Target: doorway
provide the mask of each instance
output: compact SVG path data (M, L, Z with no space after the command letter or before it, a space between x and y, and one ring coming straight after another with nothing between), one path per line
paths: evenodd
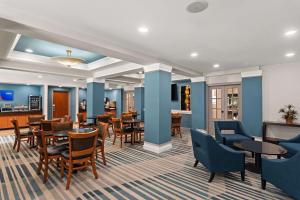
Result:
M61 118L65 116L65 115L69 115L69 92L65 91L53 91L53 118Z
M124 97L125 95L124 102L124 112L128 112L134 109L134 92L132 91L128 91L124 92Z
M208 132L212 134L214 134L214 121L221 120L240 120L241 116L241 89L240 85L228 85L224 86L212 86L208 87Z

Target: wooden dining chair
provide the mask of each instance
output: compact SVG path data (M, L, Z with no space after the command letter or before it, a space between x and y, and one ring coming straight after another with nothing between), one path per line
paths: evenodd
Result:
M28 119L29 129L31 130L35 129L39 129L40 127L40 125L29 125L32 123L37 122L41 122L41 120L45 120L45 115L31 115L27 117L29 118Z
M56 123L60 122L60 119L54 119L52 120L41 120L41 131L45 132L47 136L47 140L49 141L53 141L52 142L53 145L55 141L54 135L53 137L53 124Z
M86 122L86 118L85 120L84 117L83 113L77 113L77 119L79 124L79 128L90 128L94 125L91 123Z
M181 129L181 120L182 116L180 115L173 114L171 118L172 118L171 129L173 135L179 134L180 136L180 138L182 138Z
M37 131L36 136L37 134L37 139L39 158L39 162L37 172L38 175L40 175L42 170L44 175L43 180L44 183L46 183L48 179L48 175L49 165L54 159L56 161L57 167L59 167L60 161L60 159L62 151L66 150L67 147L63 146L51 146L47 145L47 136L45 131Z
M106 123L108 125L107 128L107 134L105 135L108 135L110 139L109 128L111 125L111 116L107 114L100 114L102 115L98 115L97 118L98 125L101 123Z
M53 132L55 133L61 131L72 131L73 129L73 121L70 121L66 122L57 122L53 123L52 128ZM54 136L54 144L58 146L63 145L67 145L68 143L68 142L67 138L57 137L55 134Z
M122 149L123 140L123 136L125 136L130 135L131 137L131 143L133 143L133 139L134 129L133 129L130 127L123 127L121 123L121 120L118 118L112 118L112 122L114 135L113 145L114 145L117 137L120 137L120 146Z
M69 150L64 151L60 154L62 155L61 160L61 177L65 176L64 175L64 170L66 169L68 173L67 178L66 190L68 190L69 189L73 171L76 170L81 170L87 168L90 164L92 167L93 173L95 177L96 180L98 177L96 169L95 156L96 146L98 135L98 129L96 129L88 133L77 133L69 132L68 136L69 140Z
M25 140L29 141L30 145L32 144L34 137L33 133L31 132L33 131L21 132L20 131L20 130L18 122L16 119L12 119L14 120L11 120L12 125L13 124L15 136L15 140L14 142L13 149L15 149L17 145L17 152L19 152L20 148L21 142Z
M137 111L133 110L132 109L129 113L132 115L133 119L136 119L138 114L137 115Z
M101 153L102 161L103 159L103 164L106 165L106 161L104 149L106 136L107 135L108 127L108 123L106 123L100 122L98 126L99 131L98 134L97 146L96 151L97 149L96 154L96 159L97 157L99 152Z

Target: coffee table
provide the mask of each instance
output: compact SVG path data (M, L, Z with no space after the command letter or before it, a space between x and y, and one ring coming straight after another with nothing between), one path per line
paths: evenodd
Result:
M261 156L262 154L269 155L276 155L279 157L287 153L287 150L284 148L278 145L266 142L257 141L249 140L246 141L242 141L234 143L234 146L240 149L247 151L253 152L255 155L255 164L253 163L246 163L246 169L252 172L256 173L260 173L261 171Z

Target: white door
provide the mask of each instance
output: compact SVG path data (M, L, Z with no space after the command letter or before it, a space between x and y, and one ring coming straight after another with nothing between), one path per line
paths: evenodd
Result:
M240 85L228 85L226 86L210 86L208 92L209 92L208 97L208 129L209 133L214 134L214 121L219 120L237 120L239 119L241 115L240 102L241 101L240 94Z
M128 112L134 109L134 92L132 91L126 91L124 97L125 95L124 108L124 112Z

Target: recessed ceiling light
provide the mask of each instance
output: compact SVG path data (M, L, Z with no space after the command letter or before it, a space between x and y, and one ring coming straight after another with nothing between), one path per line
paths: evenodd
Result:
M138 31L141 33L148 33L149 31L148 27L144 26L142 26L138 28Z
M32 53L35 52L31 49L28 48L24 50L28 53Z
M38 75L38 78L43 78L43 76L42 75Z
M143 71L140 71L137 73L142 74L143 74Z
M198 53L197 52L193 52L189 55L193 58L194 58L198 56Z
M77 82L77 79L73 79L74 82Z
M197 1L190 3L186 8L187 11L191 13L198 13L204 11L208 6L208 2L204 1Z
M213 67L215 68L219 68L221 66L218 64L214 64Z
M174 71L173 73L172 71L172 75L175 75Z
M285 33L284 35L288 37L295 35L297 32L297 30L290 30L286 32Z
M109 88L109 90L112 90L112 88Z
M290 53L286 53L285 56L287 57L291 57L295 56L295 53L293 52L288 52Z

